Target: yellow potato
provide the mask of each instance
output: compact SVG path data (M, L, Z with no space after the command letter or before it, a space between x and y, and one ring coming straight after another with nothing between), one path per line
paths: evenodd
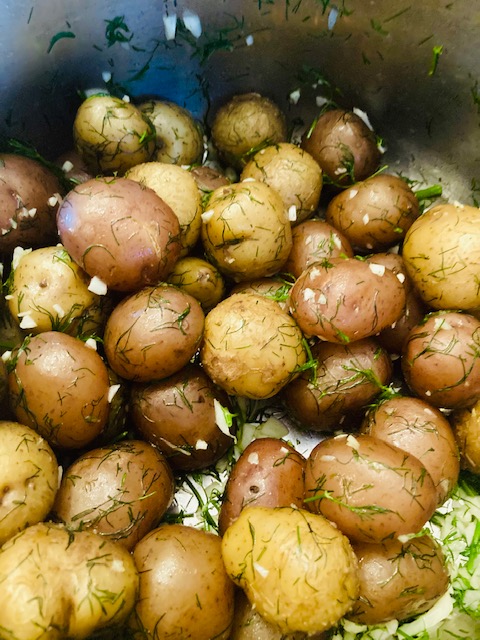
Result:
M330 628L351 609L358 595L359 586L357 561L348 539L333 525L323 517L290 507L257 507L245 507L234 523L226 530L222 544L222 551L226 569L232 580L242 588L258 612L266 621L279 627L283 633L302 631L313 634Z

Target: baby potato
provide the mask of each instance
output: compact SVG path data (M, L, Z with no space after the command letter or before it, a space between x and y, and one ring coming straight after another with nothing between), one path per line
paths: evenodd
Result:
M202 223L202 206L200 193L195 180L187 169L163 162L147 162L135 166L126 172L125 177L135 181L146 187L151 188L172 210L178 218L180 226L179 240L181 247L180 256L186 256L199 240Z
M395 274L383 265L372 262L368 263L355 258L332 258L326 263L314 263L304 271L295 283L290 292L290 311L305 335L318 337L323 340L338 343L347 343L375 335L398 320L403 311L405 303L405 289Z
M32 428L48 441L51 446L67 449L79 449L89 444L103 431L108 419L110 382L106 365L99 354L79 339L57 331L46 331L26 339L19 348L14 350L7 364L10 402L18 421Z
M317 162L304 150L289 142L281 142L277 144L268 146L256 152L242 170L240 180L253 179L266 183L280 194L289 213L289 218L293 224L299 223L313 215L318 206L322 189L322 172Z
M352 258L354 254L351 246L346 237L326 221L319 219L312 219L303 221L292 229L292 247L288 258L283 267L283 271L292 274L296 279L311 265L316 262L328 262L331 258L340 257L347 257Z
M309 430L326 432L353 427L358 421L366 406L374 400L382 391L382 387L388 384L392 377L392 364L388 353L382 349L374 338L367 338L345 345L323 342L318 342L311 347L311 354L316 362L316 371L314 377L308 369L282 389L281 396L289 414L302 427Z
M359 115L347 109L332 109L322 112L304 135L301 142L301 147L309 153L319 164L324 174L333 184L347 185L364 180L373 174L378 168L381 155L374 132L367 125Z
M196 298L201 305L204 312L207 312L215 306L224 296L226 288L224 278L217 268L208 261L198 257L192 256L185 256L177 261L167 280L167 282L177 287Z
M430 404L443 408L454 409L472 406L480 397L480 362L479 357L480 321L470 314L453 311L439 311L428 315L421 323L412 328L406 341L401 361L401 365L405 380L412 392Z
M211 134L213 143L225 161L237 169L241 169L246 163L254 152L262 147L286 141L287 137L287 128L285 115L273 101L267 97L257 93L246 93L234 96L219 108L214 115L211 130Z
M0 546L13 536L27 527L42 521L48 516L53 505L59 482L59 468L55 454L47 442L32 429L19 423L10 421L0 421L0 494L2 498L0 504Z
M220 535L223 536L228 527L236 521L242 509L249 506L286 507L291 506L302 507L304 496L304 474L305 458L288 443L276 438L265 437L254 440L247 445L232 469L226 485L218 522Z
M57 215L57 224L61 241L68 253L91 277L95 277L110 289L126 292L134 291L165 279L169 274L180 254L181 246L179 238L180 228L178 218L172 210L154 191L126 178L100 178L87 181L71 190L62 203Z
M211 379L229 394L243 396L254 399L265 399L273 396L294 377L298 374L307 357L302 333L294 319L274 301L252 293L238 293L230 296L222 301L206 315L204 339L200 353L201 364Z
M419 215L419 202L413 191L404 179L393 175L379 174L356 183L337 194L328 204L325 215L327 221L345 235L354 248L361 251L372 252L382 251L402 241L406 232Z
M233 443L233 434L225 433L217 424L217 405L229 408L229 400L225 393L214 384L200 366L189 363L178 372L163 380L143 383L136 383L132 385L130 397L130 418L140 434L162 452L175 470L193 470L205 468L213 464L222 457Z
M54 330L74 334L78 328L89 317L94 315L94 310L100 306L101 297L90 290L89 286L91 278L75 263L63 246L57 245L23 252L19 260L15 265L9 279L8 304L11 313L21 327L33 333Z
M149 640L163 638L171 640L227 640L230 636L234 612L234 585L227 575L222 559L221 540L217 535L185 525L175 524L164 524L147 534L134 548L133 557L140 576L139 596L129 624L134 631L134 639Z
M2 153L0 157L0 254L11 254L15 247L35 248L54 243L57 237L57 233L55 216L64 190L55 174L39 162L30 158L15 154Z
M330 628L351 609L358 595L358 570L356 558L348 540L337 528L324 518L301 509L290 507L269 507L255 506L243 508L237 520L225 531L222 542L222 553L226 569L229 575L245 592L249 600L261 616L268 622L280 628L283 633L305 632L309 634L318 633Z
M200 345L203 336L205 316L198 301L187 293L171 285L162 283L157 286L146 287L122 299L115 307L107 320L104 336L105 354L109 365L117 375L128 380L143 382L165 378L177 372L191 360Z
M137 594L138 574L131 554L120 545L88 531L71 531L54 523L39 523L28 527L6 542L0 550L0 600L2 604L2 637L20 640L58 640L63 637L83 639L91 636L94 632L124 623L133 608Z
M433 514L438 504L435 484L423 464L414 456L373 436L341 434L322 441L314 447L306 463L305 485L306 501L312 512L321 514L336 524L342 532L354 541L376 543L405 534L418 533Z
M458 481L459 469L459 454L453 431L447 418L436 408L418 398L403 396L397 396L386 400L369 410L362 426L361 432L381 439L417 457L425 467L431 476L437 489L438 499L438 505L442 505Z
M155 147L155 130L153 125L147 117L133 104L115 96L95 94L89 97L81 103L76 113L73 126L73 138L75 148L92 174L117 175L121 176L132 166L147 161L152 157Z
M231 288L230 293L251 293L263 296L278 303L283 310L288 311L288 305L289 295L292 283L280 276L270 276L272 277L261 278L236 284Z
M472 407L455 410L451 413L449 418L452 425L455 437L459 450L461 468L466 469L475 474L480 475L480 399Z
M193 176L202 195L208 194L212 191L220 187L226 186L231 183L228 177L217 168L205 165L197 165L188 168L192 176Z
M139 540L158 524L173 500L174 490L173 474L164 456L150 444L137 440L126 440L101 448L91 450L81 455L66 469L56 496L53 512L54 517L73 531L92 531L105 539L114 540L130 551Z
M434 309L474 311L480 307L480 289L478 285L478 271L477 266L480 260L480 237L478 231L480 223L480 208L458 203L436 205L423 213L412 225L406 234L402 249L402 254L408 273L424 302Z
M348 618L360 624L376 625L396 618L400 622L429 610L447 590L449 583L449 577L444 557L441 548L430 535L414 536L405 542L396 539L386 540L379 544L361 543L354 544L354 550L359 562L360 594Z
M202 215L203 224L201 231L202 242L208 259L225 275L238 282L273 275L281 269L288 257L292 244L291 226L282 199L278 193L266 184L253 180L234 184L214 190L208 202L207 209Z
M195 120L192 114L186 109L170 101L152 99L139 104L138 108L148 119L153 124L155 131L155 149L152 159L159 162L180 165L190 165L200 161L203 150L203 137L200 125Z
M55 161L55 164L63 171L65 178L74 184L78 184L95 177L91 172L89 172L83 159L76 149L72 148L59 156Z

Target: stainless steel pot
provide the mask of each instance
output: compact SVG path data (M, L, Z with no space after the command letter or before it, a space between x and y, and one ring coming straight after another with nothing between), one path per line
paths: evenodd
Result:
M153 94L179 102L200 116L232 93L254 89L275 98L286 110L291 120L312 118L317 110L316 101L333 93L340 105L363 109L388 148L385 159L391 169L427 183L441 182L446 196L470 203L480 200L480 75L478 64L480 5L476 0L425 0L421 3L380 0L168 0L137 0L133 3L116 0L3 0L0 10L0 88L2 99L1 134L31 141L42 153L51 154L69 147L72 118L83 90L107 85L134 96Z

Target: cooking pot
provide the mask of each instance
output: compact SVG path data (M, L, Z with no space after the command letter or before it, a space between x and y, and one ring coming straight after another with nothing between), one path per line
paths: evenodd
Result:
M0 30L2 115L0 134L30 142L48 157L71 147L71 127L75 111L86 90L98 88L132 96L154 95L174 101L190 109L196 116L208 118L221 101L235 93L256 90L276 100L294 123L311 121L325 99L333 99L342 106L364 110L386 146L384 160L390 169L426 184L441 183L445 197L475 205L480 189L479 153L480 97L478 54L480 12L477 2L434 0L412 3L387 0L253 0L156 0L137 0L133 3L107 0L49 0L33 2L5 0L0 9Z

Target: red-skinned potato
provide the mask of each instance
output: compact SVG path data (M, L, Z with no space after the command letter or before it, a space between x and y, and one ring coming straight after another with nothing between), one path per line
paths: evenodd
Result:
M177 372L191 360L200 345L203 335L205 318L199 302L188 294L172 285L162 283L157 286L143 288L139 291L124 298L114 309L107 320L104 336L105 355L110 366L119 376L132 381L144 382L165 378Z
M296 281L290 292L290 311L305 335L318 337L323 340L339 343L347 343L375 335L398 320L402 313L405 303L405 290L403 285L394 273L381 264L369 263L353 258L332 258L326 263L315 263L308 267Z
M25 339L24 343L13 351L7 364L10 402L18 421L31 427L47 440L52 446L68 449L78 449L86 446L98 436L107 424L110 408L110 382L107 368L101 356L93 349L77 338L55 331L47 331Z
M433 480L425 468L417 458L373 436L363 435L342 434L324 440L316 445L307 459L305 478L306 503L312 512L321 514L336 524L340 530L352 540L377 543L404 534L418 533L433 514L437 506L437 493Z
M114 540L130 551L139 540L158 524L173 500L174 490L174 480L172 472L164 456L149 443L138 440L126 440L106 447L88 451L75 460L65 471L55 500L53 516L74 531L89 530L105 539Z
M55 174L37 161L30 158L14 154L0 154L0 253L5 254L11 253L15 247L20 246L27 248L40 247L46 244L54 243L57 236L55 216L64 190Z
M189 363L178 372L163 380L144 383L136 383L132 385L130 400L130 418L141 435L161 451L175 470L192 470L205 468L215 463L233 443L233 434L223 432L217 424L217 413L220 409L219 405L229 410L229 400L227 395L213 383L200 366Z
M457 482L459 473L459 454L453 431L448 420L439 410L420 399L406 396L399 396L385 400L368 411L361 429L361 432L381 439L417 457L425 467L433 479L438 495L438 504L441 505L450 494Z
M334 109L323 112L316 120L302 138L301 146L314 157L323 171L334 184L346 185L363 180L372 175L378 167L381 155L374 132L367 125L360 116L353 112L345 109Z
M292 506L303 507L304 491L304 472L305 458L288 443L276 438L267 437L253 440L244 450L232 469L225 488L224 496L219 516L219 532L222 537L228 527L237 519L242 509L247 506L285 507Z
M345 235L355 249L366 252L376 252L384 250L401 242L405 234L419 214L419 201L412 190L405 180L397 176L385 174L379 174L362 181L358 182L337 194L328 204L325 215L327 221Z
M347 345L323 342L318 342L311 347L311 353L317 364L314 376L311 371L306 371L292 381L282 390L281 395L290 416L303 428L316 431L346 430L355 427L368 403L372 402L390 381L392 376L392 364L388 354L374 338L366 338Z
M360 592L358 600L348 618L360 624L376 625L394 619L401 622L428 611L447 590L449 582L449 577L444 556L438 543L429 534L414 537L402 543L399 539L387 540L380 544L362 543L354 544L354 550L359 562Z
M169 206L152 190L126 178L96 178L78 185L68 193L57 212L57 226L62 244L74 260L92 277L98 278L107 288L125 292L134 291L148 285L155 284L168 276L180 254L181 246L179 238L180 228L178 218Z
M453 311L439 311L428 315L422 322L411 329L404 347L401 363L405 380L413 393L430 404L440 408L457 409L473 406L480 397L480 321L470 314Z
M179 640L225 640L229 638L234 612L234 584L227 575L222 558L220 536L187 526L178 524L164 524L146 535L133 549L133 557L140 576L139 596L130 623L135 639L153 640L159 638L168 638Z

